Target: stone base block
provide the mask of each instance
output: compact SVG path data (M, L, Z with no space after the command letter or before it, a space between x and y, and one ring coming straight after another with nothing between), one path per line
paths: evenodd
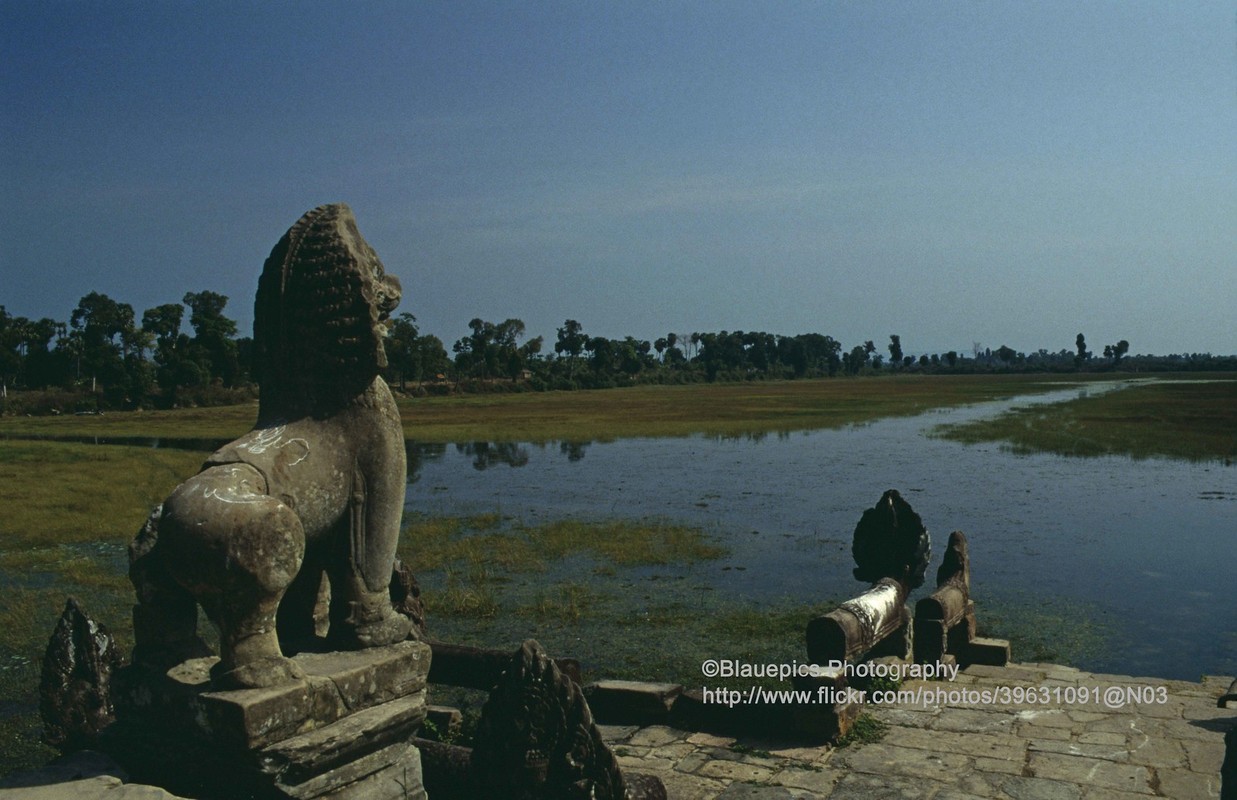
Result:
M409 641L360 651L298 655L294 658L307 678L270 688L221 692L211 691L208 672L215 658L189 660L161 675L134 665L118 675L116 697L118 722L110 731L109 749L138 779L162 785L180 793L251 793L262 796L308 798L397 798L422 796L419 753L407 743L426 715L426 679L430 663L430 647L422 643Z
M425 722L426 726L432 724L437 730L438 738L445 740L451 740L460 733L463 723L463 716L460 710L453 707L437 705L428 705Z
M958 655L959 662L969 665L974 664L993 666L1005 666L1011 661L1011 648L1008 640L979 637L974 637L966 646L963 652Z
M425 697L423 691L416 694L366 709L329 725L267 746L256 752L261 771L285 783L304 781L327 770L335 770L353 762L358 758L395 744L404 743L419 726L425 715Z
M816 702L796 705L791 707L789 716L792 729L799 734L823 741L835 741L849 732L862 708L862 696L854 687L850 686L844 668L823 668L818 675L797 677L792 682L796 690L809 692Z
M700 730L718 733L725 733L745 727L753 728L753 723L748 712L750 707L730 707L724 704L706 701L702 690L684 690L675 700L668 721L672 727L687 730ZM607 724L626 724L602 718L598 718Z
M843 702L830 706L799 705L792 708L790 714L791 730L800 735L817 741L834 742L850 732L863 707L859 702Z
M609 724L623 724L638 725L665 724L675 700L683 693L683 686L676 684L643 682L619 680L602 680L589 685L584 691L590 708L596 719Z
M274 788L285 796L299 800L426 800L427 796L423 781L419 748L407 743L398 743L347 763L327 772L296 784L277 781Z

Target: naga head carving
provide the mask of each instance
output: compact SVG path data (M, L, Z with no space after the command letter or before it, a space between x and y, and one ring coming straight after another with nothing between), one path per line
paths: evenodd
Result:
M277 243L264 265L255 302L255 369L262 393L262 417L288 417L331 410L364 392L387 363L383 343L387 320L402 298L400 282L386 273L376 253L360 234L353 212L345 203L317 207L300 218Z
M853 573L856 579L866 582L876 582L883 578L893 578L910 591L922 585L931 554L929 534L920 517L895 489L885 492L874 507L864 512L853 534L852 552L856 565Z

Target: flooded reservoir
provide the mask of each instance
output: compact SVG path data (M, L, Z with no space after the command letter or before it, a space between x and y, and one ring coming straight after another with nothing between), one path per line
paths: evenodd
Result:
M1050 627L1053 636L1068 641L1068 661L1087 670L1197 680L1201 674L1237 674L1237 468L1220 463L1114 457L1084 458L1009 453L996 444L966 445L928 436L935 426L995 415L1013 406L1058 402L1113 387L1092 386L837 429L741 438L687 437L548 444L476 443L412 447L407 511L435 515L501 514L530 524L559 518L663 520L700 527L729 549L727 558L693 566L694 578L755 608L767 604L849 597L864 587L852 578L851 536L860 514L892 487L912 504L932 533L933 560L926 585L912 599L928 593L949 532L962 529L971 543L973 593L981 626L990 621L993 635L1009 635L1002 627ZM1014 651L1016 661L1052 655Z

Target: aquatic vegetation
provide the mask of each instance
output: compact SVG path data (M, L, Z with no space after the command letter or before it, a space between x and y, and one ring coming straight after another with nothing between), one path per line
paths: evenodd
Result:
M979 375L975 376L903 376L874 379L834 379L637 387L602 390L403 399L399 402L407 436L419 442L494 441L606 441L627 437L687 436L695 433L735 436L839 427L892 416L917 414L930 409L1048 391L1079 382L1079 376Z
M992 441L1003 442L1013 453L1048 452L1072 456L1122 455L1137 458L1163 457L1202 461L1219 460L1230 463L1237 458L1237 379L1211 382L1167 381L1137 384L1116 392L1110 392L1052 405L1019 407L994 418L938 427L932 435L971 444Z
M1103 613L1097 605L1063 601L1050 597L1027 596L1018 597L1016 601L983 602L978 611L979 635L1000 637L1010 640L1014 660L1022 662L1075 665L1096 660L1113 651L1116 637L1112 624L1103 619Z
M459 563L480 564L509 571L543 571L549 565L568 557L587 554L599 560L598 569L628 566L683 563L720 558L727 552L698 529L659 521L599 520L560 520L529 526L491 513L467 517L429 517L421 515L407 515L399 552L401 557L417 574Z
M870 378L647 386L618 389L470 395L398 399L406 435L415 441L445 443L469 441L526 442L607 440L635 436L682 436L698 433L731 436L837 427L939 408L1052 390L1105 376L999 375L907 375ZM99 416L0 417L0 435L41 435L50 437L127 436L232 440L251 428L257 412L256 404L160 411L111 412Z
M432 636L450 641L513 649L526 638L537 638L553 655L579 657L589 676L675 681L691 686L701 683L700 663L707 658L739 658L762 661L803 660L803 632L808 620L835 607L830 599L810 604L792 598L758 602L714 590L703 571L727 552L703 530L656 521L607 520L562 520L532 525L494 515L467 517L412 517L400 548L420 581Z

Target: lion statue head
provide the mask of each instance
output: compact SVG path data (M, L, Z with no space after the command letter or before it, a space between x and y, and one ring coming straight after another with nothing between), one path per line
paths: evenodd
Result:
M255 369L261 392L259 419L291 419L299 416L328 414L364 393L387 362L383 342L388 317L401 300L400 282L393 276L386 275L380 259L360 233L352 210L345 204L330 204L313 209L300 218L279 241L264 264L254 307Z

